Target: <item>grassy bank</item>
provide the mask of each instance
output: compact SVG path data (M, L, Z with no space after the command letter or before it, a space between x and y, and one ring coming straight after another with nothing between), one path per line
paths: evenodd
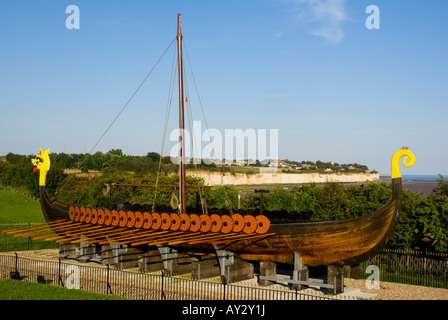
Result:
M0 189L0 231L4 230L17 228L45 222L42 212L40 202L36 199L23 193L11 190L4 189ZM13 237L13 236L0 233L0 251L17 251L39 249L56 248L58 247L57 243L40 240L32 240L31 238Z
M41 223L45 222L39 201L35 198L25 194L5 189L0 189L0 223L6 224L21 223Z
M5 279L0 279L0 300L126 300L126 299L113 295L107 295L92 293L80 290L63 288L50 285L40 284L15 280Z

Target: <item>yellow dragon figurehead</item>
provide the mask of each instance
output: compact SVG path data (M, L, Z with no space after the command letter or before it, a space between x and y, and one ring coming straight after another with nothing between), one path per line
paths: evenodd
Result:
M31 159L32 164L35 166L33 169L34 172L40 171L39 180L39 186L45 186L46 175L50 168L50 166L49 149L43 152L40 147L38 156L35 157L37 158Z

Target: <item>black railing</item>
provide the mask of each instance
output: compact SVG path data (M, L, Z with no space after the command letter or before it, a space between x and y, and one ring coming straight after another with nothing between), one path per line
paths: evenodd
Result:
M0 278L10 278L24 281L49 284L69 288L74 288L102 294L112 294L135 300L332 300L336 297L319 294L306 294L291 290L277 290L265 288L236 285L186 279L179 277L167 276L163 273L154 274L120 270L110 266L69 263L60 259L53 261L33 259L21 257L17 254L0 254ZM337 299L350 299L350 297L341 296Z
M406 251L385 249L373 258L361 264L361 273L364 279L366 279L374 274L365 272L369 265L376 266L379 271L379 280L382 281L441 288L448 288L448 254L420 251Z
M392 282L442 288L448 288L448 254L419 251L405 251L385 249L373 258L361 264L361 270L363 278L366 279L372 274L366 273L366 268L370 265L377 266L380 273L380 281ZM52 241L34 240L30 238L15 237L0 233L0 252L11 252L54 248L58 248L58 244ZM0 230L11 229L30 225L24 224L22 225L0 225ZM351 275L346 272L344 275L349 278Z

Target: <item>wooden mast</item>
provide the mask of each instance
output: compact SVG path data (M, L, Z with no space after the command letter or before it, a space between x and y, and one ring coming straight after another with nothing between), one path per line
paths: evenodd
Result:
M178 14L177 33L178 55L178 63L179 97L179 130L180 150L179 154L180 166L179 182L180 190L179 194L180 206L180 213L186 213L186 196L185 187L186 183L185 162L185 138L184 111L183 76L183 72L182 42L181 25L181 16L182 15Z

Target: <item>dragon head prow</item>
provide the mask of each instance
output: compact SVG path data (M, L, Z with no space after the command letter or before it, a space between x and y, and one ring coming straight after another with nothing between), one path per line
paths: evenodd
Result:
M41 148L40 148L37 157L30 160L35 167L33 170L35 172L39 171L40 175L39 176L39 186L45 186L46 175L50 168L50 163L49 152L50 148L43 152Z

